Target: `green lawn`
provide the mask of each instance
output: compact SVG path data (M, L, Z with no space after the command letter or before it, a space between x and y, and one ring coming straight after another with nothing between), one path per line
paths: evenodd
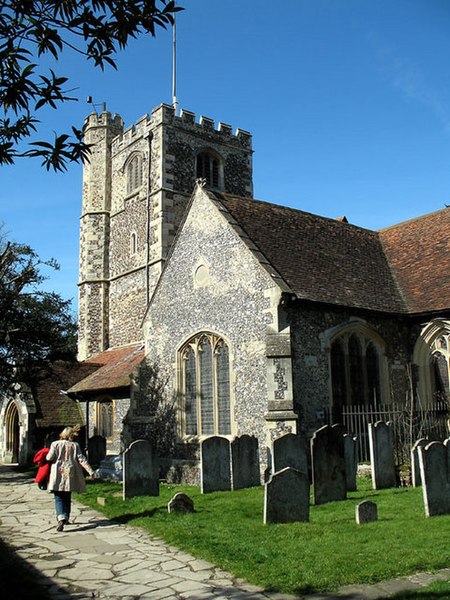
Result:
M359 480L357 492L349 493L349 500L311 507L310 523L263 525L263 487L231 492L223 492L201 495L198 487L161 485L160 497L142 497L123 501L119 495L122 486L115 484L93 482L88 485L87 492L79 497L81 501L96 508L110 518L139 527L196 556L210 561L251 583L263 586L268 590L290 593L329 591L350 583L371 583L416 572L437 569L450 566L450 515L425 518L421 489L406 488L374 491L367 480ZM365 499L369 499L377 503L379 521L358 527L355 521L355 505ZM167 502L178 490L186 493L194 500L195 514L168 514ZM106 507L99 506L96 501L97 496L106 497Z

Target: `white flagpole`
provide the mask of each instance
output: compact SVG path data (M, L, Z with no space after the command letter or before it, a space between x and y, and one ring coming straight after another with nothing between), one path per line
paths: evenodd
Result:
M174 15L173 32L173 44L172 67L172 102L176 116L178 116L178 102L176 92L176 15Z

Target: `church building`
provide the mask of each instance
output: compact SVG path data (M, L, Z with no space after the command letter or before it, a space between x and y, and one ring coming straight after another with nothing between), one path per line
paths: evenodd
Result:
M416 405L427 407L439 402L448 410L450 391L450 207L376 232L359 227L342 218L327 218L253 198L252 134L183 110L178 116L171 105L161 105L126 130L119 115L91 113L85 121L85 140L92 145L91 160L84 165L80 238L78 358L83 370L64 390L64 396L80 407L88 434L105 436L109 453L119 453L137 438L157 439L164 459L180 480L197 481L198 443L207 436L255 435L259 440L261 472L267 467L271 440L286 431L310 435L325 423L340 422L354 408Z
M90 114L85 123L86 142L93 144L92 159L84 168L80 245L79 307L79 360L99 368L68 391L83 404L90 432L107 436L109 450L116 453L138 437L149 437L153 421L149 372L156 368L174 405L174 419L169 431L174 443L173 459L195 458L200 439L213 434L231 437L246 434L258 436L263 468L271 439L284 432L303 432L308 436L326 422L339 421L345 407L402 404L411 392L422 406L449 397L450 324L450 212L448 208L376 232L352 225L344 217L336 220L253 199L251 134L225 125L183 110L178 117L172 106L162 104L125 131L120 117L107 112Z

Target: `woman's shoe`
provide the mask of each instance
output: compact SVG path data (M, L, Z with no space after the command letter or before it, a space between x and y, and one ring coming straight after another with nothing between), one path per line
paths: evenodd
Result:
M60 532L64 530L64 523L65 523L62 519L60 522L59 520L56 529L59 533Z

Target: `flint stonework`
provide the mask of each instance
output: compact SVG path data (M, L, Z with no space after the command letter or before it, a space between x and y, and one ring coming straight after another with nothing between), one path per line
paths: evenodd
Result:
M271 523L285 523L301 521L309 521L310 499L310 486L307 474L301 472L289 467L287 467L273 475L269 482L265 483L264 510L264 524Z
M217 491L226 491L231 490L231 478L230 443L228 439L220 436L212 436L202 441L200 448L200 453L201 461L200 465L201 485L201 493L207 493Z
M448 476L448 445L441 442L434 441L426 446L422 446L418 448L425 512L427 517L450 513L450 484Z
M357 437L350 434L344 434L345 469L346 471L346 487L347 491L357 491L357 486L356 482L358 463L358 441Z
M357 524L364 524L372 522L377 521L378 517L377 512L377 504L373 502L369 501L363 501L357 505L355 513L356 519Z
M257 486L260 486L260 472L259 461L258 440L255 436L243 435L234 439L231 443L232 486L234 490Z
M386 423L381 421L374 423L369 423L369 442L371 463L372 483L373 489L380 489L396 487L396 474L395 469L392 426L390 422Z
M130 445L123 455L123 498L125 499L143 495L154 496L159 496L159 460L155 449L147 440L137 440Z
M287 467L293 468L303 473L308 474L308 468L307 447L305 437L301 435L288 433L277 438L273 442L272 460L273 464L273 473L277 472Z
M342 500L346 499L346 476L344 442L344 429L342 425L337 424L332 426L327 425L317 430L314 434L311 440L311 449L312 467L314 491L314 501L316 505L328 502Z
M420 447L428 445L429 442L427 438L419 438L414 444L411 450L411 470L412 486L417 487L421 485L420 468L418 449Z

